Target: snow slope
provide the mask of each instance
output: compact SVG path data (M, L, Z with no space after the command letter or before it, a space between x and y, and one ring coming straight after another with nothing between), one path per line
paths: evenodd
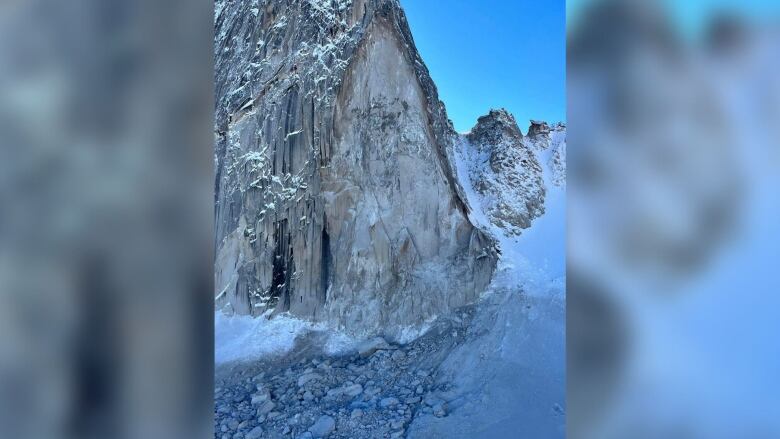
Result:
M326 345L322 349L328 354L333 355L346 351L356 345L359 341L352 338L341 332L330 330L323 325L319 325L293 317L288 314L283 314L270 319L263 316L256 318L238 315L227 316L221 311L216 311L215 316L215 364L219 365L236 362L240 363L258 360L273 356L281 356L292 350L298 337L311 332L321 332L325 334Z
M469 217L470 221L490 234L498 241L502 253L499 270L511 272L503 275L512 274L516 285L529 282L543 282L562 278L565 274L566 220L565 174L565 150L565 130L553 132L551 147L537 151L537 157L542 165L544 185L546 189L545 208L546 213L534 221L532 227L518 237L512 236L503 229L492 223L480 207L489 204L484 202L484 198L491 195L482 195L475 190L469 177L480 162L480 153L471 145L466 137L462 136L455 152L455 165L460 184L464 191L471 210ZM564 161L562 170L554 165L555 154L560 151ZM502 282L500 274L494 282Z
M555 186L556 170L550 159L558 148L554 146L541 152L550 156L538 157L543 166L547 197L545 203L546 213L519 237L511 237L501 228L490 223L483 212L475 207L469 219L497 238L501 251L499 270L478 310L472 326L478 329L475 336L454 350L441 367L439 380L453 382L454 388L450 394L440 396L448 402L451 412L445 417L424 416L415 420L408 433L412 438L565 437L565 394L565 185ZM468 176L474 163L468 142L463 141L454 155L458 176ZM480 194L475 191L467 177L459 180L471 206L481 206ZM565 150L565 130L553 140Z

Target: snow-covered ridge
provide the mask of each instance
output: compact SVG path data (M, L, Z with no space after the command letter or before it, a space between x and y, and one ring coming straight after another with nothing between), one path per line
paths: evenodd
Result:
M472 221L488 232L497 227L502 235L517 236L530 227L533 221L545 213L545 200L548 190L565 186L565 125L561 123L550 126L544 122L532 121L527 136L523 136L513 116L505 110L491 110L489 114L480 118L474 129L461 137L456 146L455 165L461 185L467 193L471 210Z

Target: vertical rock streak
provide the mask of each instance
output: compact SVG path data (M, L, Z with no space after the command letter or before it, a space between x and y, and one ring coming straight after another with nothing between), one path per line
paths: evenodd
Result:
M248 0L216 3L215 34L217 104L215 121L216 195L216 280L218 305L246 315L288 311L306 318L331 322L347 329L363 331L417 324L452 307L470 302L485 288L496 266L494 242L468 222L467 209L451 169L452 149L457 137L426 68L415 48L405 17L397 0Z

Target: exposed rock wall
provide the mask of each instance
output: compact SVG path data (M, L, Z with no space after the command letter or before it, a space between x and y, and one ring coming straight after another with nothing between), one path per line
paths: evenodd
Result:
M467 211L451 169L452 147L457 138L427 71L416 50L404 15L397 0L252 0L216 3L215 37L217 100L215 132L216 152L216 304L243 314L256 315L288 311L305 318L331 322L353 331L369 331L418 324L439 313L474 300L489 282L497 262L493 242L467 220Z
M482 203L481 210L485 212L490 222L510 235L520 235L523 229L530 227L533 220L544 214L545 188L543 177L543 171L536 152L529 139L525 139L513 116L505 110L491 110L489 114L480 118L477 124L465 138L464 153L469 155L467 159L471 164L468 176ZM533 124L528 134L540 135L540 131L535 133Z

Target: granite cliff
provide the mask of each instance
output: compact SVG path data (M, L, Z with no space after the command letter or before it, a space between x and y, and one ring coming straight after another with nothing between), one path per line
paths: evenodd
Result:
M474 301L490 282L498 257L493 239L470 223L468 206L453 170L453 150L460 138L454 130L423 61L417 51L404 14L397 0L247 0L215 3L216 100L215 149L216 307L241 314L269 316L283 312L357 332L383 332L392 337L404 327L421 324L442 313Z

